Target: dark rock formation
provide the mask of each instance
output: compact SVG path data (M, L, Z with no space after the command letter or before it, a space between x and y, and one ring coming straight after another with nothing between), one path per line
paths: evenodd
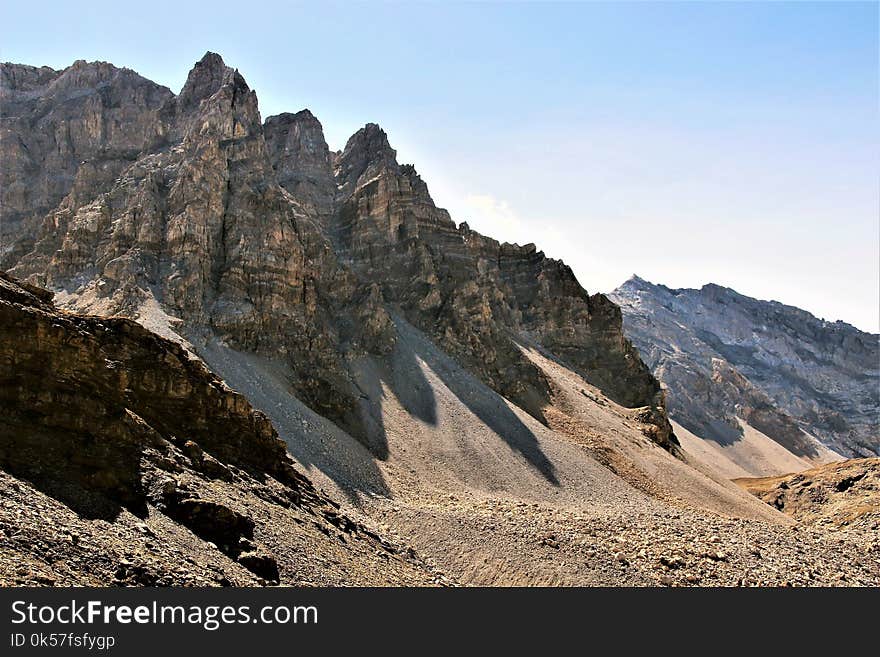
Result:
M57 96L45 80L71 77L76 68L77 96L110 99L96 106L105 114L131 102L138 107L126 111L124 135L108 142L107 129L83 133L73 155L58 165L46 155L33 165L47 177L58 166L75 182L40 197L19 196L11 206L4 254L13 274L59 291L59 302L77 310L129 316L166 334L215 335L234 348L285 358L294 372L293 387L305 403L369 443L369 431L349 367L350 359L366 353L381 358L394 344L394 327L387 310L397 309L496 390L539 419L552 394L548 381L524 355L521 348L540 348L560 359L625 406L645 408L654 440L667 447L673 442L660 387L622 334L620 311L602 295L588 296L565 264L548 259L533 246L501 244L456 224L434 201L413 166L399 164L384 132L373 123L356 132L340 155L329 153L319 122L308 111L271 117L261 124L256 97L238 72L226 66L218 55L209 53L193 68L179 96L109 65L78 63L63 72L4 65L5 94L16 101L4 105L3 154L46 131L36 116L53 115L89 122L92 104L80 109Z
M739 439L738 417L800 456L812 456L815 449L803 431L845 456L868 456L880 454L880 336L864 333L843 322L826 322L792 306L752 299L714 284L698 289L674 290L633 277L610 296L623 309L625 330L657 377L667 386L671 416L699 436L726 444Z
M26 476L32 466L36 477L56 478L96 492L117 503L138 510L147 500L142 484L141 460L147 452L162 466L163 452L174 448L191 453L195 445L200 459L187 458L197 469L206 454L257 477L271 476L292 488L301 499L320 502L315 491L304 477L296 472L283 444L267 419L205 368L204 364L176 343L161 338L130 319L86 317L58 312L44 296L38 296L0 272L0 329L3 333L0 403L3 409L1 465L10 472Z
M44 290L28 287L0 272L0 439L0 470L40 491L87 519L100 519L104 524L95 525L99 540L109 540L108 521L124 523L123 510L145 520L159 511L258 577L277 581L281 578L275 552L291 550L262 524L270 513L286 513L290 529L309 522L319 529L317 539L301 528L302 540L312 540L312 556L337 549L339 531L372 545L372 551L388 548L359 525L339 514L337 505L322 494L297 469L269 421L177 343L161 338L130 319L83 316L56 310ZM368 581L382 582L374 567L351 553L352 581L356 581L359 562ZM163 555L162 569L180 570L181 557ZM416 574L420 568L415 562L411 574L428 582L433 576ZM297 568L309 561L296 549ZM126 564L117 578L127 578L131 563ZM145 525L138 525L148 538L152 531ZM20 521L19 532L34 528ZM76 574L82 576L88 567L81 565ZM0 557L0 572L9 564ZM156 544L145 552L156 555ZM134 583L156 583L151 579Z

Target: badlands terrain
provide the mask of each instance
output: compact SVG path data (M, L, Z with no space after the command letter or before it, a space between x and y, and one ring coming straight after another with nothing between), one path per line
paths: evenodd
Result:
M399 163L383 129L368 123L338 152L331 152L311 111L260 118L256 96L239 73L210 52L193 67L180 94L108 63L79 61L62 70L3 63L0 149L0 312L0 583L7 585L637 585L880 585L880 528L874 460L857 462L861 478L843 469L807 475L817 495L793 494L791 481L742 478L787 475L878 448L877 405L869 387L828 386L827 397L813 398L801 389L766 407L776 389L752 370L739 371L723 335L711 344L726 360L717 367L727 397L721 406L677 404L676 390L630 342L621 309L603 294L587 294L565 263L546 258L534 245L501 244L438 209L414 166ZM873 381L877 339L844 337L820 352Z

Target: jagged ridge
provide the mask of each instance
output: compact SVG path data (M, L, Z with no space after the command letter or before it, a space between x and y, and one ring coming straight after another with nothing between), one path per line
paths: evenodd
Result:
M132 73L101 64L77 64L63 72L21 73L15 65L4 65L4 94L16 99L4 116L4 154L36 129L47 132L46 121L69 124L69 115L59 115L57 98L36 82L69 77L81 97L93 99L75 118L89 125L116 121L111 110L124 101L114 89L121 79L151 101L134 103L126 119L132 133L124 158L104 162L106 130L87 131L84 145L72 140L65 163L79 183L63 184L37 203L20 197L13 221L16 241L2 249L13 273L66 293L72 307L105 313L121 313L147 322L157 306L182 322L175 330L186 335L213 334L240 349L284 356L295 372L294 386L306 403L371 444L370 430L347 362L364 351L381 357L394 342L394 329L386 310L396 308L493 387L539 419L553 392L545 378L521 352L521 343L541 346L628 407L645 407L646 430L663 446L673 445L660 387L622 334L620 311L602 295L588 296L567 266L547 258L533 246L501 244L456 224L434 202L414 167L399 164L383 130L371 123L352 136L342 154L329 153L318 119L307 111L260 120L256 96L238 72L226 66L218 55L209 53L195 65L178 97ZM46 143L33 156L50 169L56 155ZM24 186L40 186L32 169L18 167ZM91 166L74 167L74 160L92 153ZM95 71L93 75L70 75L75 68Z

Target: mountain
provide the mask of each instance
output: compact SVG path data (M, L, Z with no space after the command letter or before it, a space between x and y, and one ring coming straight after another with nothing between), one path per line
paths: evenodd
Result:
M110 185L127 166L149 145L162 139L159 112L173 95L168 89L147 80L127 69L119 69L107 63L90 63L80 60L63 71L15 64L0 64L0 120L2 124L2 167L0 173L0 253L10 263L9 249L17 243L21 253L29 249L42 221L67 195L75 205L91 201L95 188Z
M741 489L706 456L682 449L666 413L665 392L624 334L621 310L603 294L588 294L565 264L545 257L534 245L499 244L438 208L414 166L400 163L385 131L369 122L338 152L329 151L319 120L308 110L261 119L256 96L240 73L209 52L192 68L179 95L112 64L79 62L62 71L11 64L0 66L0 156L5 161L0 252L4 273L0 471L0 576L4 583L266 583L548 585L832 584L840 581L880 584L880 570L864 532L846 530L833 542L820 530L799 531L794 520Z
M370 123L350 138L343 153L330 154L319 123L308 111L260 120L256 97L239 73L210 52L195 65L178 97L133 73L104 64L77 63L61 72L4 64L2 154L20 188L41 193L20 193L2 204L2 224L8 227L1 261L16 276L61 292L60 304L81 310L134 317L155 328L188 335L212 335L241 350L276 355L291 364L296 391L311 408L337 421L382 455L382 442L349 364L360 353L388 353L396 334L387 310L392 305L490 386L538 418L550 398L549 382L521 351L526 342L550 351L625 406L648 409L642 416L653 437L664 446L674 445L659 386L622 334L620 311L601 294L588 295L565 264L547 258L532 246L501 244L455 223L435 203L413 166L399 164L383 130Z
M880 455L880 336L863 332L843 322L826 322L792 306L748 298L728 288L710 284L698 289L671 289L634 276L609 296L623 310L625 330L647 364L667 389L670 413L687 431L722 446L734 446L753 430L775 441L793 454L814 463L832 457L823 446L847 457Z

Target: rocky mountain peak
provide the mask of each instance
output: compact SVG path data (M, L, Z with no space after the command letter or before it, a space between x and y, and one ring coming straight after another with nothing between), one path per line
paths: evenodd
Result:
M622 290L626 290L634 292L643 291L650 291L657 294L670 293L673 291L661 284L656 284L643 278L636 274L634 274L617 289Z
M80 59L74 61L64 72L69 74L84 73L94 73L99 75L114 74L119 71L128 69L119 68L109 62L96 60L91 62L84 59Z
M55 70L47 66L37 67L8 63L0 64L0 96L3 100L2 114L6 116L15 115L20 111L19 103L36 104L41 98L45 104L77 100L100 93L109 96L118 95L121 89L139 88L149 93L159 93L167 98L172 96L170 91L127 68L119 68L109 62L78 60L65 69Z
M262 142L262 127L257 98L237 69L226 66L219 55L209 52L193 67L180 94L175 100L174 115L169 129L171 136L179 138L195 133L209 133L227 140L240 140L246 138L255 138Z
M190 71L180 94L182 98L189 96L200 98L208 97L217 91L231 69L227 67L220 55L208 51L193 67Z
M621 404L638 411L655 441L668 448L673 444L659 386L623 337L619 310L600 295L589 296L566 265L546 258L533 246L505 245L457 227L446 210L436 207L414 165L400 165L384 129L371 122L352 135L341 155L331 157L320 123L309 110L260 119L255 92L217 55L209 52L193 67L179 96L158 93L149 112L136 97L119 99L132 132L129 151L112 162L103 157L101 137L119 130L116 122L103 131L84 132L80 151L97 155L88 169L78 171L80 160L65 159L80 180L77 202L34 206L25 195L19 201L41 223L28 230L10 259L15 274L70 293L71 308L140 317L186 336L214 335L232 348L284 358L293 371L289 381L303 401L383 453L374 429L373 410L365 409L349 359L366 350L377 357L388 356L395 343L394 313L425 333L490 386L540 420L552 396L546 376L521 350L520 340L537 342ZM64 126L94 115L93 108L61 103L57 111L78 111ZM21 140L33 139L32 125L24 119L9 132ZM37 170L55 175L59 169L51 163ZM51 95L39 99L54 108Z
M28 65L3 62L0 66L0 97L4 101L0 109L0 114L6 114L5 106L9 99L19 94L27 93L47 84L61 73L47 66L37 67Z
M277 180L280 185L306 203L318 216L326 218L332 211L332 204L336 189L330 153L320 121L307 108L296 113L284 113L267 118L263 126L263 132Z
M386 133L381 127L374 123L368 123L350 137L336 167L336 176L342 189L352 188L363 182L373 179L384 170L396 171L398 167L395 150L391 147Z
M61 71L10 64L0 65L0 121L0 158L3 162L0 172L0 262L8 266L30 249L46 215L66 198L68 205L74 206L94 198L94 189L107 185L142 152L160 139L163 129L158 118L159 111L173 101L173 94L166 88L142 77L133 71L102 62L79 62ZM53 244L49 248L57 249L59 244Z
M307 108L295 113L285 112L275 115L267 117L264 124L264 128L275 130L284 130L285 135L292 132L308 132L324 141L323 129L322 125L315 115Z
M219 55L209 51L192 68L182 89L177 99L178 113L185 114L197 108L202 101L212 97L225 87L231 92L245 95L250 93L250 89L244 79L237 70L227 66ZM256 105L254 96L254 107Z
M369 144L374 145L376 149L392 150L390 146L386 132L377 124L372 122L367 122L364 127L360 129L350 138L348 143L363 141Z
M402 164L399 169L402 176L406 177L413 192L417 195L424 198L431 199L427 184L424 181L418 173L414 165L412 164Z

